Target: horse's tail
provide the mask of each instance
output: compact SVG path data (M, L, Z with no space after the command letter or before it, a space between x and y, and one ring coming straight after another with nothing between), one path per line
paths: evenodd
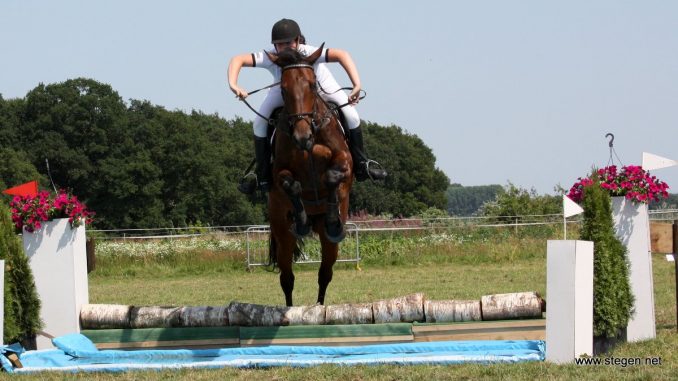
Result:
M277 243L273 234L269 234L269 260L265 267L267 267L269 271L275 271L277 268Z
M277 242L273 234L270 234L269 239L269 260L266 265L269 269L269 271L274 271L278 269L277 260ZM297 239L296 242L293 253L293 259L295 262L303 255L303 251L304 243L303 239Z

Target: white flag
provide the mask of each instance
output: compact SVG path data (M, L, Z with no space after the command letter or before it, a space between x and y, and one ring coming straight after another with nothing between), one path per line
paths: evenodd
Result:
M673 166L678 165L678 161L666 158L649 153L643 152L642 157L642 168L647 171L669 167Z
M580 214L584 211L578 204L573 201L568 197L564 195L563 196L563 204L564 216L565 218Z

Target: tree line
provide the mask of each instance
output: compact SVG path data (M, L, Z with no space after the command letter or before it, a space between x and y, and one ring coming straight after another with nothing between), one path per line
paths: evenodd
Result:
M86 203L96 214L94 226L99 229L235 225L261 223L266 219L264 203L255 203L237 191L236 184L253 156L251 122L238 118L227 120L218 115L167 109L144 100L125 100L109 85L85 77L54 84L39 84L22 98L0 99L0 189L37 179L43 189L51 188L47 170L47 158L55 186L71 191ZM388 170L390 175L383 184L356 183L351 195L351 211L409 217L432 207L445 210L449 179L435 164L435 156L421 139L397 126L385 126L363 122L367 151Z

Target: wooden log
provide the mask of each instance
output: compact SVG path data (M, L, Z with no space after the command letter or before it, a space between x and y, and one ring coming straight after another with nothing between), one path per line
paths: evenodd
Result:
M286 325L284 317L287 307L277 306L270 306L246 303L231 302L228 308L229 324L232 326L279 326Z
M332 305L326 306L326 324L332 325L355 324L370 324L374 323L372 303L364 303L360 304L350 304Z
M444 300L440 301L428 300L424 300L424 310L425 320L427 323L444 322L454 322L477 321L482 320L481 307L481 302L478 300Z
M411 295L385 300L383 300L372 303L372 307L374 319L374 323L380 324L385 323L424 321L424 293L417 293Z
M314 305L310 306L289 307L284 311L283 324L292 326L297 325L322 325L326 324L326 308L322 305Z
M200 306L190 307L186 306L179 309L179 323L181 327L222 327L229 326L228 306Z
M130 315L132 307L128 305L98 304L86 304L81 308L80 315L80 323L82 329L119 329L130 328Z
M483 320L502 320L528 318L542 318L542 298L535 292L523 292L521 293L515 293L488 295L481 297L481 311Z
M146 307L132 307L130 314L130 328L160 328L179 327L181 326L180 317L180 307L150 306Z

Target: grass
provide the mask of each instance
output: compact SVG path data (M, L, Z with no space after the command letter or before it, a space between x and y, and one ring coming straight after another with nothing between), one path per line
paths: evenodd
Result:
M545 295L545 240L511 236L485 237L479 235L472 237L444 237L424 238L416 235L390 236L361 239L361 248L366 247L360 272L348 263L335 266L334 279L328 290L327 303L366 302L423 291L431 299L476 299L485 294L526 291L537 291ZM608 355L617 358L661 358L661 365L614 366L610 365L585 366L532 363L500 365L414 366L378 366L356 367L322 366L304 369L283 368L238 370L234 369L62 375L55 372L24 377L28 379L159 380L267 379L304 380L313 379L324 380L345 379L350 380L469 379L566 380L572 379L607 380L645 379L649 380L678 379L678 359L675 353L678 343L676 329L675 290L673 265L657 254L653 259L657 329L658 338L648 341L621 345ZM278 284L277 274L257 268L250 272L245 271L245 258L240 249L202 247L183 249L175 241L173 249L161 248L161 255L149 246L116 252L102 244L98 249L97 270L90 275L90 302L147 305L222 305L234 300L264 304L282 304L283 296ZM295 304L313 304L316 297L316 265L296 266ZM369 245L382 246L381 255ZM9 379L9 375L1 374L0 380ZM138 254L129 254L138 249Z

